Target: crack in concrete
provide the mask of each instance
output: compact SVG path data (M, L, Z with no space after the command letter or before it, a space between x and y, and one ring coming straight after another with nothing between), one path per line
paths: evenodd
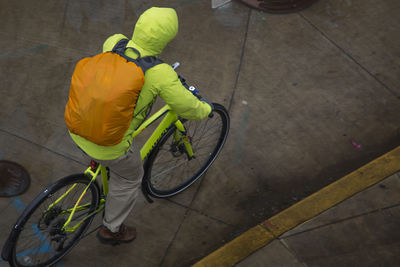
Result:
M298 235L308 232L310 232L319 229L329 226L337 224L350 220L361 217L388 210L393 208L400 207L400 202L386 207L380 208L370 211L365 212L360 214L350 216L334 221L308 229L280 238L278 238L279 240L284 239L285 239Z
M87 164L84 164L81 162L65 155L61 153L55 151L49 148L38 143L36 143L26 138L13 133L3 129L0 129L0 132L2 132L29 143L37 146L47 151L55 154L68 160L70 160L83 166L87 166Z
M187 209L191 211L201 215L212 220L228 226L233 227L238 227L237 225L233 225L220 219L213 216L207 214L201 211L190 207L180 203L174 201L170 199L167 199L165 200L173 204Z
M236 92L240 74L242 67L243 60L245 52L245 48L246 48L248 32L249 30L250 20L252 13L252 9L249 9L248 14L247 23L244 37L243 42L241 54L236 77L230 101L228 107L228 111L230 111L233 103L234 97Z
M332 39L325 33L315 25L312 21L305 17L304 13L298 12L299 16L304 20L316 30L332 44L337 48L351 60L381 85L391 94L397 98L400 98L400 96L392 89L379 79L373 74L364 66L360 63L349 53L343 48L340 46Z
M308 265L306 263L299 259L299 258L296 254L292 249L290 249L289 245L285 242L286 241L282 239L278 239L278 243L279 241L291 255L301 264L306 267L308 267Z
M170 202L183 207L186 208L186 212L178 228L170 242L161 261L159 266L163 265L171 247L175 240L177 235L186 219L189 211L194 211L206 216L207 217L214 220L227 225L231 225L230 224L209 216L196 210L191 207L197 195L200 190L204 178L200 180L200 184L195 192L190 204L187 206L179 204L170 200ZM252 13L252 9L249 9L245 33L244 35L240 58L235 81L230 101L228 107L228 111L230 111L233 101L237 87L238 82L241 70L246 46L250 20Z
M170 249L176 238L186 218L189 211L189 209L186 209L186 211L183 217L181 222L177 228L177 229L172 238L166 249L164 254L159 265L161 267L164 263L166 258L169 253Z
M159 266L161 267L169 253L170 249L176 238L176 237L180 231L181 228L186 219L188 214L192 209L191 207L199 191L204 180L204 175L200 181L199 181L200 183L194 194L192 199L189 205L190 206L186 208L186 211L183 217L181 222L178 227L177 230L169 243L164 255ZM186 206L181 205L184 207Z
M7 51L3 54L0 54L0 60L5 60L14 59L20 57L29 56L38 53L40 53L46 50L50 47L48 44L42 44L42 43L32 47L21 49L14 51Z

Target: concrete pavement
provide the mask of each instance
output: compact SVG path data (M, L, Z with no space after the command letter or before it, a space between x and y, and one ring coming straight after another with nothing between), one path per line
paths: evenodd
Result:
M38 0L4 1L0 3L0 81L0 158L18 162L30 172L32 180L31 188L21 197L0 200L0 242L4 240L23 207L46 185L68 174L82 171L87 164L70 140L63 119L63 114L73 67L80 58L98 53L105 38L116 32L131 36L133 25L143 11L152 6L168 6L176 8L180 21L180 33L161 56L167 62L181 61L182 66L179 71L208 98L229 108L232 122L229 139L220 157L202 180L184 193L169 200L157 200L150 205L141 197L127 223L136 225L139 235L135 242L128 246L110 247L99 244L93 235L79 245L62 261L61 266L187 266L195 263L246 231L400 145L400 115L399 17L400 3L396 0L390 0L380 3L370 0L317 1L312 7L299 13L286 15L272 15L256 11L234 1L218 9L211 9L209 1L193 0L144 1Z
M400 178L399 174L400 166L400 146L394 150L373 161L306 198L249 230L195 264L194 267L209 266L353 266L397 266L400 262L400 232L397 227L400 220L399 208L400 202Z

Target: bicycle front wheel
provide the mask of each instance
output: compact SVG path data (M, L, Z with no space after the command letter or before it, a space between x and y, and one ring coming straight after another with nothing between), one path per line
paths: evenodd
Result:
M162 198L174 196L186 189L202 176L208 169L217 157L221 150L227 138L229 130L229 115L225 108L219 104L214 104L213 116L199 121L189 120L182 120L187 133L187 139L190 143L195 157L190 157L183 143L175 137L179 131L173 125L161 138L152 151L145 166L145 183L148 193L154 197Z
M98 186L96 182L92 183L88 188L86 193L81 197L82 193L89 184L90 180L85 174L78 174L66 177L58 181L39 194L24 211L15 225L3 250L3 257L5 256L12 266L51 266L61 259L79 240L81 236L89 226L94 216L90 216L98 209L100 195ZM62 229L76 203L79 203L75 213L69 225L72 226L77 226L75 230L66 231ZM4 252L5 248L9 252Z

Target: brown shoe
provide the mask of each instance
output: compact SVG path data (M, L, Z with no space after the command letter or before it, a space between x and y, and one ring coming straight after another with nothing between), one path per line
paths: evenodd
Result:
M116 245L122 243L128 243L132 241L136 238L136 229L133 227L129 227L123 224L119 227L119 231L114 233L104 226L101 226L101 227L97 233L98 238L102 243L107 244Z

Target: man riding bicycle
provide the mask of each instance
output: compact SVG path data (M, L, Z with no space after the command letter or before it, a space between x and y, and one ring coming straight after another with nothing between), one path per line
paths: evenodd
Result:
M154 102L157 94L181 117L192 120L200 120L208 116L213 109L208 103L201 101L183 86L176 72L168 64L162 63L149 68L145 73L145 81L138 97L128 129L124 132L120 142L112 145L104 145L88 140L90 137L77 134L70 131L70 135L74 141L85 153L89 157L111 169L112 173L109 183L109 192L107 196L103 226L99 229L97 236L101 242L113 244L130 242L136 238L136 229L123 224L135 204L143 174L143 168L138 145L133 141L132 133L145 118L148 110ZM128 39L125 47L134 48L125 50L124 55L133 59L142 58L150 56L157 57L165 47L176 35L178 31L178 19L175 10L168 8L158 8L154 7L145 11L139 18L135 26L131 41L122 34L111 35L103 44L103 52L112 51L121 40ZM93 116L93 120L98 120L102 123L102 117ZM66 122L70 114L66 108Z

